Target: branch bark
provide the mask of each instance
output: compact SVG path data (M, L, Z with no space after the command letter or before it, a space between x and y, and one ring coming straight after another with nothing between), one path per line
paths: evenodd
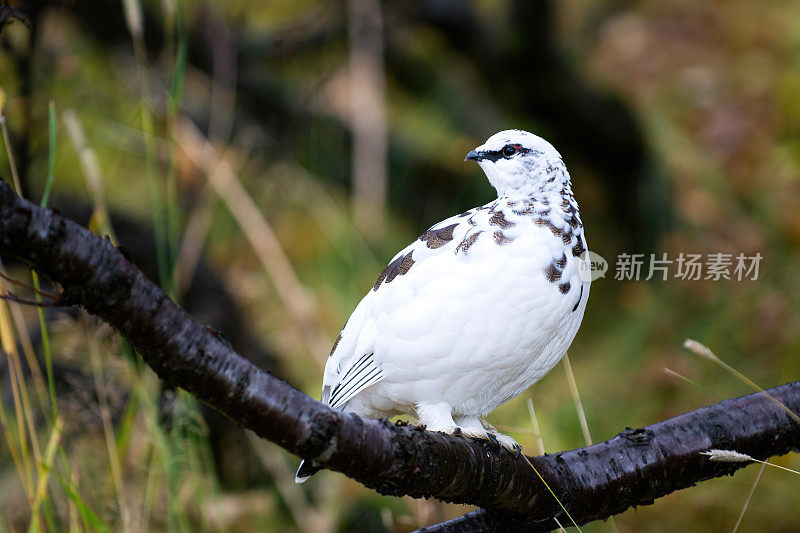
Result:
M332 410L240 357L217 332L193 320L110 243L80 226L18 197L6 183L0 180L0 255L18 257L63 286L62 304L80 306L109 323L138 350L157 374L170 385L182 387L246 428L305 459L313 459L328 469L336 470L383 494L430 497L484 508L459 519L435 526L434 531L493 529L525 526L529 531L552 530L555 516L563 525L570 522L524 458L505 451L489 443L435 433L382 420L368 420ZM645 428L627 429L610 440L585 448L529 459L578 524L608 517L709 478L730 474L746 463L716 463L699 453L712 448L732 449L762 459L800 449L800 429L785 412L762 394L753 394L693 411ZM772 389L768 392L794 412L800 412L800 381Z

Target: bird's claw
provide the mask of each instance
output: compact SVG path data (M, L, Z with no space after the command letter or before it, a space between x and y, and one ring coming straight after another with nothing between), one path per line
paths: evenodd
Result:
M510 437L490 431L486 431L486 438L496 445L518 456L522 453L522 447Z

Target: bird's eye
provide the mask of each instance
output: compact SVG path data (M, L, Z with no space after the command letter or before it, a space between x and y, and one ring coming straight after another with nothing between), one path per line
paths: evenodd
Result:
M505 146L502 150L502 154L506 157L510 157L514 155L517 151L517 147L514 145L509 144Z

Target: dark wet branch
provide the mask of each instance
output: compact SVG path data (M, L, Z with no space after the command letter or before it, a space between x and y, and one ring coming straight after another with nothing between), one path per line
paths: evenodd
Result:
M194 321L106 239L100 239L86 229L16 196L6 182L0 182L0 255L24 260L62 286L62 303L82 307L111 324L141 353L143 358L167 384L182 387L243 426L303 458L312 459L384 494L435 498L484 508L459 519L433 527L439 531L468 531L525 526L530 531L553 529L555 516L563 525L569 522L526 461L493 445L335 412L243 359L213 330ZM732 449L762 459L800 449L800 431L785 411L759 393L706 407L645 428L626 430L614 438L590 447L529 459L579 524L607 517L707 479L731 474L745 463L715 463L699 453L712 448ZM800 381L772 389L770 393L795 412L800 412Z

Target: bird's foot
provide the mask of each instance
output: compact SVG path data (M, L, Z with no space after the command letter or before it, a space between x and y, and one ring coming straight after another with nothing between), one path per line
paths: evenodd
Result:
M520 445L511 437L495 431L494 432L486 431L486 438L492 442L517 455L521 453L522 449Z
M488 440L515 454L521 453L521 447L514 439L497 431L496 429L483 419L459 419L461 432L464 436Z
M435 404L417 404L417 415L419 425L430 431L434 431L449 434L460 434L460 429L453 419L451 412L451 405L444 403L439 403Z
M485 431L490 440L516 455L521 454L522 450L521 446L511 437L495 431Z
M463 416L452 418L450 404L439 403L441 404L418 404L417 411L420 425L424 425L427 430L473 438L488 440L515 454L521 453L521 447L514 439L497 431L493 426L484 420L474 416Z
M487 432L482 427L476 426L459 426L463 436L474 438L487 439L489 438Z
M512 438L499 432L496 428L487 421L481 418L480 422L487 434L489 440L510 451L518 455L521 453L522 449L520 445Z

